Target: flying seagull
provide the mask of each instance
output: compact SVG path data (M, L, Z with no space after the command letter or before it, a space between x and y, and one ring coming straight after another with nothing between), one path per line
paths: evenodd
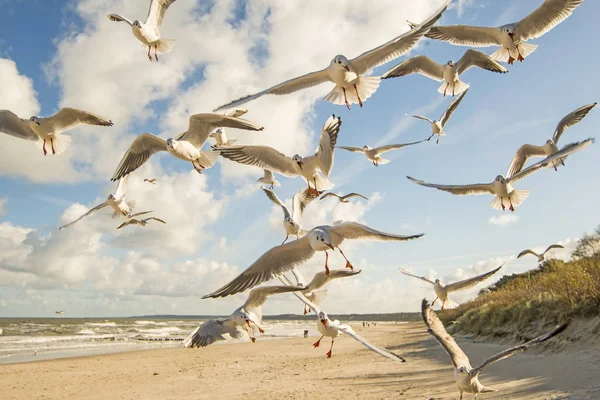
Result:
M284 218L283 219L283 226L286 233L286 237L282 244L284 244L288 239L290 235L295 235L297 240L301 236L305 235L308 231L303 230L301 224L303 211L310 202L316 198L314 195L308 193L309 189L303 189L298 191L292 198L292 210L291 214L285 205L277 196L273 190L263 187L262 189L271 201L282 209Z
M426 37L451 43L458 46L477 47L500 46L498 50L491 55L492 59L513 64L515 60L522 61L539 47L525 42L531 39L539 38L570 16L576 7L582 4L584 0L544 0L542 5L520 21L498 27L483 27L463 25L447 26L433 26L425 35Z
M523 170L510 177L506 178L500 174L490 183L484 183L465 185L444 185L427 183L417 179L407 176L408 179L420 185L435 188L439 190L446 191L452 194L461 196L468 195L477 195L490 194L495 197L489 207L499 210L505 210L508 202L509 210L514 211L514 207L518 206L524 202L529 194L529 190L518 190L513 188L511 184L547 166L557 160L582 149L593 143L595 139L591 138L580 142L571 144L558 152Z
M220 153L212 151L200 151L202 147L213 130L221 126L257 131L262 131L264 128L252 122L243 119L214 114L195 114L190 117L188 130L175 137L166 140L149 133L140 134L132 143L117 167L111 180L115 181L139 168L154 154L161 151L166 151L178 159L191 162L195 170L199 173L204 169L212 167Z
M53 116L44 118L35 116L30 117L29 120L22 119L12 112L8 110L0 110L0 132L25 140L37 141L38 146L43 150L44 155L51 151L53 155L63 153L69 146L71 141L71 137L62 133L82 124L101 126L113 126L113 122L97 115L84 111L72 108L63 108ZM50 149L45 146L49 144Z
M233 145L238 139L228 139L226 134L225 127L219 127L212 133L210 135L211 138L215 139L216 144L210 147L224 146ZM223 115L238 118L248 112L248 109L237 108L231 109L226 111Z
M155 178L150 179L146 178L145 177L144 182L147 182L154 185L156 184L158 180Z
M227 108L235 107L267 94L283 95L291 93L327 82L336 84L333 89L324 99L334 104L345 104L349 110L351 104L359 104L361 108L364 101L370 97L377 89L380 83L380 77L364 76L367 72L378 66L398 58L412 49L420 38L426 33L441 16L449 4L449 0L445 0L442 7L420 25L382 45L366 52L351 60L342 55L338 55L333 58L327 68L298 77L289 80L258 93L247 96L217 108L214 112Z
M265 185L269 186L270 189L274 189L274 186L281 187L280 183L276 180L272 171L265 169L263 171L263 177L257 179L257 182L259 182Z
M156 217L150 217L143 219L139 219L135 217L153 212L154 211L149 211L147 212L142 212L131 215L128 219L117 227L117 229L120 229L126 226L131 225L140 225L138 226L145 227L148 223L148 222L152 220L165 224L167 223L163 220Z
M183 346L187 348L205 347L219 340L226 340L223 335L228 334L233 338L240 338L249 337L254 343L256 339L255 329L264 334L264 330L261 326L262 320L262 306L271 295L305 290L306 288L290 286L279 286L267 286L254 289L250 292L246 301L242 306L237 309L228 317L224 319L214 319L206 321L201 324L192 332L188 336L183 342Z
M160 31L160 27L166 12L169 7L176 0L150 0L150 6L146 20L143 24L138 20L132 21L118 14L109 14L108 19L115 22L123 21L127 23L131 26L133 34L139 41L143 43L144 47L148 46L148 59L152 62L151 50L154 49L154 57L158 62L158 54L164 54L170 52L175 46L175 39L167 39L161 38Z
M447 108L442 115L439 120L432 120L426 117L417 115L411 115L412 117L423 120L427 121L431 124L432 132L431 136L427 140L429 141L434 135L438 136L435 144L439 143L440 137L447 134L442 130L448 122L450 118L457 108L468 91L468 88L459 95L460 96L455 97Z
M497 390L486 387L481 384L478 378L480 372L485 368L495 362L502 360L511 356L518 352L527 351L532 347L544 342L562 332L566 329L568 323L562 324L549 333L538 337L520 345L515 346L505 350L485 360L478 366L473 368L468 357L458 345L452 336L448 334L442 323L436 313L432 310L428 302L424 299L422 303L422 317L428 329L428 333L432 335L444 349L449 356L454 367L454 378L460 393L460 399L463 400L463 393L474 393L476 398L479 393L484 393L497 392Z
M460 75L472 67L476 67L498 73L507 73L507 69L486 55L478 51L470 49L466 51L461 59L456 63L449 61L445 65L439 64L428 57L423 55L411 58L392 68L382 75L382 79L386 79L399 77L417 73L439 82L443 82L437 91L445 96L449 92L453 96L461 93L469 88L469 84L465 83L460 80Z
M55 311L55 314L61 315L64 314L64 311Z
M327 179L333 166L334 156L334 150L341 124L341 118L331 115L323 126L318 149L313 156L303 157L297 154L290 158L271 147L250 145L219 147L214 148L223 157L241 164L251 165L290 177L301 177L308 183L309 194L320 195L319 190L328 190L334 185Z
M504 264L490 271L480 275L449 284L443 285L438 278L433 282L427 278L413 274L401 268L400 272L404 274L424 281L432 285L433 285L437 297L432 304L433 306L439 297L442 304L441 309L443 310L446 302L448 301L448 293L454 292L466 289L476 285L485 280L496 273Z
M347 262L345 267L353 269L353 267L339 247L345 239L367 239L383 241L404 241L419 238L425 234L419 234L407 236L385 233L355 222L345 222L333 226L327 225L315 227L303 237L285 244L277 246L269 250L260 257L248 268L226 285L212 293L203 296L203 298L212 298L223 297L241 292L267 281L308 261L317 251L324 252L326 256L325 265L325 271L329 274L327 251L338 249Z
M578 123L595 107L597 103L593 103L579 108L568 114L559 122L553 134L552 139L548 139L543 146L538 146L530 144L524 144L518 149L510 165L507 175L509 177L520 171L524 166L526 162L530 157L541 156L550 156L559 151L557 144L562 134L570 127ZM564 158L551 164L556 171L559 164L564 165Z
M521 252L516 258L520 258L525 255L530 254L538 258L538 262L543 262L545 258L545 254L552 249L564 248L564 246L556 244L553 244L548 247L543 253L539 254L538 254L530 249L527 249Z
M390 160L382 158L380 155L388 151L400 149L404 147L414 145L425 141L427 140L420 140L420 141L408 143L387 145L375 148L372 148L368 145L364 145L363 148L357 147L341 146L337 146L337 148L353 152L362 153L372 162L374 166L384 165L390 162Z
M354 197L358 197L368 201L369 199L366 197L357 193L352 192L346 195L340 195L330 192L329 192L325 194L318 200L322 200L328 197L334 197L338 199L341 203L349 203L349 198Z

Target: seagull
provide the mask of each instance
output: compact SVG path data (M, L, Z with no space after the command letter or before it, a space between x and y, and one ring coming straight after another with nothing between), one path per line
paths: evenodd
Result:
M170 52L175 46L175 39L163 39L160 35L160 27L166 12L169 7L176 0L150 0L150 5L147 17L145 23L142 23L138 20L132 21L124 17L117 14L109 14L108 19L114 22L118 22L122 21L127 23L131 26L133 34L141 43L142 41L144 47L148 46L148 59L152 61L151 51L154 47L154 57L158 62L158 54L164 54Z
M525 42L531 39L539 38L570 16L574 11L584 0L545 0L542 5L520 21L498 27L482 27L462 25L448 26L433 26L425 35L426 37L451 43L459 46L478 47L499 46L500 48L489 57L495 60L513 64L515 59L521 62L539 46Z
M62 133L82 124L101 126L113 126L113 122L97 115L84 111L72 108L63 108L51 117L44 118L36 116L29 117L29 120L22 119L12 112L8 110L0 110L0 132L19 138L33 141L37 141L39 147L43 150L43 154L47 155L48 151L46 147L48 141L53 155L59 154L66 150L69 146L71 141L71 137Z
M498 175L493 182L467 185L444 185L427 183L423 181L407 176L408 179L422 186L430 187L449 192L455 195L474 195L491 194L495 197L489 207L499 210L505 210L506 206L505 202L508 202L510 211L514 211L514 207L518 206L524 202L530 193L529 190L518 190L513 188L511 184L547 166L554 161L580 150L594 142L593 137L584 141L565 146L562 150L525 169L510 177L506 178L502 175Z
M417 56L406 60L400 64L392 68L382 75L382 79L386 79L399 77L417 73L442 83L442 85L438 88L438 92L446 96L447 91L451 91L452 96L462 93L469 88L469 84L462 82L459 78L460 75L472 67L476 67L498 73L507 73L507 69L486 55L478 51L470 49L466 51L461 59L456 63L449 61L443 65L436 62L426 56Z
M445 0L443 6L420 25L382 45L366 52L351 60L342 55L338 55L333 58L327 68L298 77L284 82L258 93L247 96L217 108L215 112L223 109L237 106L267 94L283 95L291 93L327 82L335 83L334 89L323 99L331 103L340 105L344 103L349 110L351 104L359 104L361 108L364 101L370 97L377 89L380 83L380 77L364 76L369 70L400 57L412 49L420 39L441 16L442 12L448 7L449 0Z
M342 333L347 335L358 341L366 347L379 354L394 361L405 362L405 359L393 353L381 349L373 345L357 334L350 325L341 324L338 320L332 321L329 318L326 312L322 310L315 304L310 301L304 294L304 292L294 292L295 295L307 306L314 311L317 316L317 328L322 335L318 341L312 344L314 348L318 348L322 339L326 336L332 339L330 350L326 354L327 358L332 358L332 350L335 338L341 335ZM285 284L292 287L296 287L284 275L280 275L279 279Z
M213 167L219 154L218 152L200 150L213 130L221 126L257 131L262 131L264 128L252 122L243 119L215 114L195 114L190 117L188 130L174 138L164 139L149 133L140 134L132 143L117 167L111 180L117 180L141 167L152 155L160 151L167 151L173 156L182 160L191 162L195 170L201 174L202 169Z
M295 235L297 240L301 236L305 235L308 231L303 230L301 224L302 216L304 209L311 201L315 199L314 195L308 193L308 189L299 190L292 198L292 210L291 214L285 205L277 196L274 191L263 186L262 189L271 201L282 209L284 218L283 221L283 226L286 233L286 237L282 244L284 244L288 239L290 235Z
M259 182L263 184L268 185L270 189L274 189L274 186L280 187L280 183L274 178L274 175L272 171L265 169L263 171L263 177L257 179L257 182Z
M341 124L341 118L333 115L328 118L323 127L318 148L314 156L303 157L297 154L292 157L287 156L272 148L267 146L244 145L240 146L216 147L215 150L220 152L223 157L242 164L255 166L291 177L301 176L308 183L309 194L320 195L319 189L324 190L329 189L334 185L327 179L333 166L334 156L334 150Z
M354 197L359 197L363 199L368 201L369 199L366 197L357 193L353 192L343 196L330 192L325 194L318 200L322 200L328 197L334 197L338 199L341 203L349 203L349 198Z
M401 268L400 272L404 274L424 281L433 285L437 297L433 300L432 307L438 299L439 298L442 303L441 309L444 310L445 303L448 301L448 293L454 292L466 289L476 285L485 280L496 273L504 264L490 271L480 275L446 285L443 285L438 278L433 282L427 278L415 275Z
M158 180L155 178L149 179L145 178L144 181L145 182L146 182L150 183L154 185L156 184Z
M438 135L436 142L438 144L441 136L446 135L443 129L449 120L452 115L455 111L468 91L468 88L457 97L453 100L447 108L442 115L439 120L432 120L426 117L417 115L411 115L412 117L427 121L431 124L432 132L431 136L427 140L429 141L434 135Z
M131 215L128 219L117 227L117 229L120 229L126 226L131 225L138 225L142 227L146 226L150 220L154 220L161 223L165 224L167 223L163 220L155 217L144 218L146 219L139 219L135 217L153 212L154 211L148 211L146 212L142 212Z
M114 194L109 194L107 200L91 209L75 220L67 224L60 227L59 230L71 226L83 218L107 206L111 207L114 211L113 218L125 216L129 216L135 205L135 200L127 201L126 198L128 175L119 180Z
M55 311L55 314L57 314L61 315L65 313L64 311Z
M538 262L543 262L545 258L545 255L549 250L557 248L564 248L564 246L557 244L553 244L548 247L543 253L539 254L536 253L530 249L527 249L521 252L516 258L520 258L525 255L530 254L535 256L538 258Z
M386 152L417 144L427 140L420 140L420 141L408 143L400 144L395 144L372 148L368 145L364 145L363 148L358 147L338 146L335 147L337 148L353 152L361 153L365 154L368 159L372 162L374 166L384 165L390 162L390 160L382 158L380 155Z
M562 134L570 127L578 123L595 107L597 103L593 103L579 108L568 114L559 122L553 134L552 139L548 139L543 146L539 146L528 144L524 144L518 149L508 170L507 175L509 177L520 171L525 164L528 158L536 156L550 156L559 151L557 144ZM550 165L556 170L559 162L564 166L564 158Z
M568 323L562 324L549 333L538 337L520 345L515 346L505 350L487 359L480 365L475 368L471 366L469 358L458 345L452 336L448 334L442 323L436 313L432 310L428 302L424 299L422 303L422 316L430 334L436 339L450 357L454 368L454 378L460 393L460 399L463 400L463 393L474 393L476 399L478 394L483 393L497 392L498 390L486 387L481 384L478 378L479 373L485 368L495 362L502 360L511 356L518 352L527 351L532 347L544 342L560 333L566 329Z
M215 145L211 146L212 147L233 145L238 139L228 139L225 130L226 129L222 127L218 127L214 132L210 134L210 137L215 139L216 143ZM226 111L223 115L238 118L248 112L248 109L237 108L231 109Z
M316 273L310 283L306 287L306 291L302 293L309 300L317 306L321 306L327 294L327 289L322 289L326 284L335 279L350 277L359 274L362 270L334 269L336 270L331 270L329 274L322 271ZM291 271L294 276L298 286L304 286L306 281L304 277L298 269L299 268L295 268ZM305 304L303 310L304 316L312 309Z
M304 237L288 243L274 247L266 252L248 268L226 285L212 293L203 296L203 298L212 298L223 297L241 292L267 281L306 262L318 251L325 252L326 257L325 264L325 271L329 274L327 250L339 249L342 255L346 260L346 268L353 269L352 265L339 247L345 239L367 239L383 241L404 241L422 237L424 233L406 236L385 233L355 222L344 222L333 226L329 225L318 226L309 231Z
M262 334L265 330L261 327L262 319L262 306L271 295L285 293L296 292L306 289L301 287L285 286L267 286L254 289L249 293L248 298L244 304L233 312L230 316L224 319L214 319L206 321L201 324L192 332L188 336L183 343L183 347L188 348L204 347L220 340L226 340L223 334L228 334L234 338L239 338L249 337L254 343L256 339L255 328Z

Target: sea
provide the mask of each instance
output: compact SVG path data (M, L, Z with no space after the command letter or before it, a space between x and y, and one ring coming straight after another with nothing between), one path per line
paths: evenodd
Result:
M58 318L0 318L0 364L27 362L52 359L140 350L183 346L182 342L188 334L204 320L200 319L154 318L113 318L105 319L56 317ZM264 320L262 325L266 332L260 336L260 340L295 337L302 337L305 330L315 331L315 321L311 320ZM215 345L238 342L242 340L228 340L215 343ZM317 332L310 332L311 337Z

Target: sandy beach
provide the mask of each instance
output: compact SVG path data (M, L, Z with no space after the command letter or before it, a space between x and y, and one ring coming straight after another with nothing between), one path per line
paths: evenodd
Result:
M355 324L355 329L364 337L405 357L407 363L394 363L377 355L350 338L342 336L335 341L333 359L325 358L330 342L325 338L319 349L312 348L315 337L295 339L259 340L255 343L237 343L211 346L203 349L162 349L5 365L0 366L0 386L3 399L226 399L242 396L253 399L312 399L325 396L331 399L458 399L458 392L454 383L451 364L443 350L425 331L422 323L416 323L384 325L364 329ZM553 354L522 353L488 367L481 376L481 381L501 392L480 397L487 399L600 399L600 352L596 351L564 352ZM475 364L507 346L485 343L474 343L462 338L459 342Z

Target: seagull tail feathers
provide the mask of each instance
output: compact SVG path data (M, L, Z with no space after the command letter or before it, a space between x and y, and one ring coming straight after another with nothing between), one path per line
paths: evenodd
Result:
M321 306L324 302L327 296L328 291L327 287L323 289L315 290L308 295L307 298L316 305Z
M217 151L201 151L200 154L199 162L205 169L207 168L211 168L215 163L220 153Z
M325 191L331 189L334 185L334 184L324 177L317 173L316 178L316 189L320 191ZM310 184L308 185L314 188L315 183L315 179L311 179L308 183Z
M525 58L531 54L537 49L538 45L528 43L524 42L521 42L518 46L518 48L522 57Z
M156 49L159 54L165 54L170 52L175 46L176 40L174 39L166 39L160 38L156 43L157 46Z
M390 160L389 160L381 157L377 159L377 161L378 165L382 165L386 164L390 162Z
M357 90L361 101L363 102L371 96L378 88L382 78L378 76L360 76L356 84L356 91L354 87L346 88L346 96L344 96L344 92L342 87L336 86L330 92L324 99L324 100L337 105L345 105L345 97L349 104L360 104L357 95Z
M46 151L52 154L52 146L54 149L54 153L59 154L63 152L69 148L71 141L71 137L67 135L57 133L53 135L52 144L46 139ZM43 147L44 141L40 139L37 143L38 146L41 150Z
M488 56L492 59L499 62L504 62L504 63L508 62L510 54L507 48L503 47L500 47L500 48L490 55Z
M485 387L485 386L481 388L480 393L486 393L499 392L497 391L499 390L487 387Z
M444 81L440 87L438 88L438 92L441 94L450 95L448 96L457 95L467 90L470 86L470 85L460 80L456 81L453 86L447 85L448 84Z

